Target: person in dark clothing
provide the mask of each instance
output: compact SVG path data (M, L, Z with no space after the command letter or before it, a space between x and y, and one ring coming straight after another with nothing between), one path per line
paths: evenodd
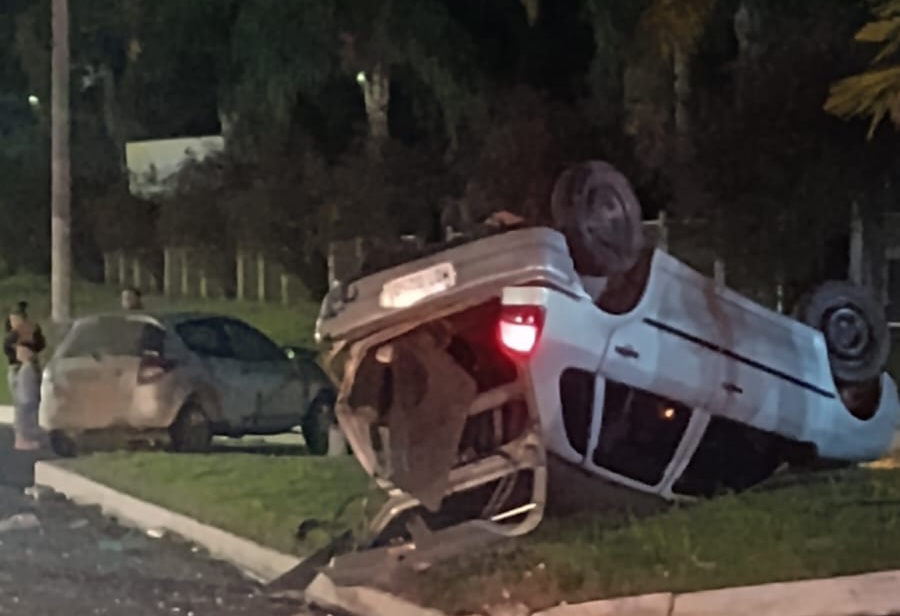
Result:
M3 347L10 368L14 367L19 363L16 357L16 342L31 342L36 353L43 351L46 346L46 341L43 333L39 325L30 320L27 309L29 304L25 301L20 301L15 309L10 312L5 324L5 335Z
M18 376L22 363L23 351L28 351L25 354L37 361L37 356L46 346L46 341L40 326L29 319L27 309L27 302L21 300L15 309L11 311L6 321L6 333L4 338L3 349L8 362L7 380L9 391L12 395L17 426L16 443L18 448L31 448L31 440L25 435L19 433L18 427L21 423L22 410L17 393L19 391Z

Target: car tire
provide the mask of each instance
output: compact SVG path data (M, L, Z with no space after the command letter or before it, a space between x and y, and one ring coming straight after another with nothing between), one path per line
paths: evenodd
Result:
M554 186L551 199L551 210L554 226L565 236L576 271L582 275L601 277L621 274L631 269L638 260L644 243L641 206L627 178L613 166L603 161L588 161L576 165L561 173Z
M820 286L797 308L802 321L823 332L826 341L832 373L836 380L843 383L856 384L866 383L879 378L886 366L890 350L890 331L884 310L873 295L862 287L843 281L829 281Z
M207 453L210 449L212 438L212 428L206 414L198 404L192 401L185 404L169 429L172 446L175 451L181 453Z
M50 447L54 454L61 458L75 458L78 454L78 449L75 441L64 432L59 430L53 430L48 434Z
M329 450L329 430L333 422L333 404L327 396L318 396L310 405L301 422L301 429L309 455L320 456L328 455Z

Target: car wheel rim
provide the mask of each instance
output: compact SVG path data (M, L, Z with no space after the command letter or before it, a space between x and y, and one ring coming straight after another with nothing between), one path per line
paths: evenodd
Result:
M823 329L826 333L829 345L836 355L844 359L859 359L865 354L870 346L872 338L870 329L863 315L855 306L849 305L837 308L826 315Z

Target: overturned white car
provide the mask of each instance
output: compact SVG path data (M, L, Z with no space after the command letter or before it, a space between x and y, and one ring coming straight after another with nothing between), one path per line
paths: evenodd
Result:
M865 291L845 283L828 283L809 296L792 318L767 309L697 273L665 252L642 248L640 208L625 178L605 162L578 164L561 176L552 199L556 228L516 228L443 249L428 256L376 272L335 288L324 303L316 334L332 347L328 368L340 383L337 416L358 460L392 495L372 526L372 548L392 551L414 567L425 566L456 539L478 543L488 536L511 536L528 532L539 523L547 507L572 508L663 502L746 488L770 476L779 466L817 461L855 462L879 458L888 450L900 416L896 384L885 371L890 337L882 309Z

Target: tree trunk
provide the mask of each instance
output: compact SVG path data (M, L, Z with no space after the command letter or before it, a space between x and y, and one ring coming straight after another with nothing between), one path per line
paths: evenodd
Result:
M51 229L52 240L51 261L51 310L53 322L58 325L68 322L71 316L71 214L70 207L71 191L69 135L70 127L69 106L70 68L69 45L69 17L68 0L53 0L52 11L52 30L53 42L52 65L52 151L51 210L52 214Z
M738 46L738 57L736 65L737 74L735 80L735 107L740 110L747 93L751 86L749 71L764 50L764 44L762 38L762 20L757 7L753 6L754 0L741 0L733 18L733 28Z
M363 92L369 130L369 148L371 153L375 155L380 154L382 146L390 137L388 118L388 113L390 101L390 77L388 71L380 64L376 64L370 72L361 74L358 80Z
M115 148L117 161L121 171L127 176L127 166L125 140L117 97L117 89L114 75L110 67L104 64L99 69L102 92L102 109L104 126L108 136Z
M690 159L691 149L690 100L692 94L690 57L683 50L676 48L673 54L673 65L674 121L676 152L679 162L685 162Z

